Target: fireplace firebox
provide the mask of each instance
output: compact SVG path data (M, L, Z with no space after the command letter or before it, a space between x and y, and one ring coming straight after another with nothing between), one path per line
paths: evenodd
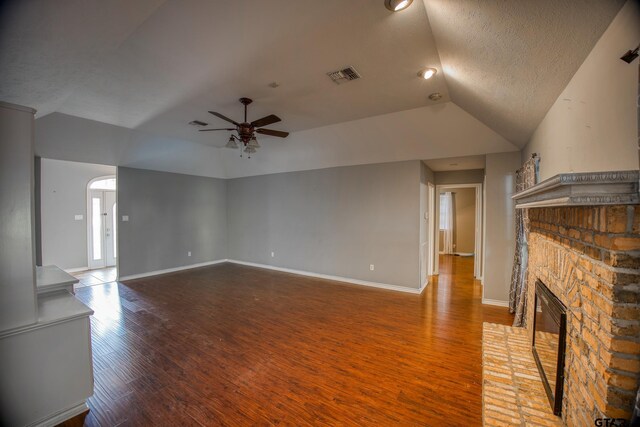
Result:
M561 414L564 379L564 368L566 344L566 308L558 298L541 281L537 279L535 293L535 309L533 343L532 347L535 360L552 409L554 414L559 416Z

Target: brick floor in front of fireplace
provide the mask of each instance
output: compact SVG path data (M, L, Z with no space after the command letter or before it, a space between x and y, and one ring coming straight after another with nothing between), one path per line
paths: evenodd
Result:
M517 328L484 322L483 327L483 424L488 427L499 426L562 426L561 419L553 414L535 363L531 350L528 331L524 328Z

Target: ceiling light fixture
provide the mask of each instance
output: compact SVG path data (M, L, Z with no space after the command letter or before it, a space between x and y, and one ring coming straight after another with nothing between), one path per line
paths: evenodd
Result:
M229 139L229 140L225 146L225 148L237 149L238 147L238 145L236 141L235 136L232 135Z
M418 76L423 78L423 79L427 80L433 77L437 72L438 71L434 68L427 68L418 72Z
M410 6L413 0L385 0L385 7L389 10L393 12L398 12L407 8Z
M255 149L260 148L260 146L256 138L257 137L252 137L248 144L247 145L248 148L252 148Z

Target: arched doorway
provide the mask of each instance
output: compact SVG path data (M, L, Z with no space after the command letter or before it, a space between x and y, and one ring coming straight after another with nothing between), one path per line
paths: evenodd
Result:
M115 176L103 176L91 180L87 186L87 220L88 266L93 269L115 266L117 262L117 199L116 195L117 187Z

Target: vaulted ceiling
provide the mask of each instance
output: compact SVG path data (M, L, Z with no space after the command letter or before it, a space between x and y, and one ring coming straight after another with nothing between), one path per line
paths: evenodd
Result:
M115 160L100 160L87 153L85 161L134 165L146 156L144 167L163 167L177 151L201 157L203 149L228 169L197 173L230 176L371 162L473 155L521 148L623 4L623 0L549 0L504 2L496 0L417 0L404 12L390 14L379 0L237 0L232 2L203 0L33 0L6 2L0 16L0 100L35 107L41 124L36 147L41 155L76 160L71 140L92 139L88 134L69 135L70 129L93 129L93 121L124 129L119 134L131 133L126 141L151 141L136 151L136 161L124 155ZM293 132L286 142L265 137L263 145L270 145L256 156L256 165L248 169L219 147L225 144L227 133L200 133L187 123L196 118L217 127L225 124L206 112L213 109L238 120L241 116L240 96L251 96L250 119L274 113L284 120L271 127ZM325 73L347 66L354 66L363 78L336 86ZM428 82L415 75L427 66L440 71ZM439 91L443 99L433 103L427 95ZM75 118L75 126L65 127L60 124ZM104 147L116 143L107 137Z

